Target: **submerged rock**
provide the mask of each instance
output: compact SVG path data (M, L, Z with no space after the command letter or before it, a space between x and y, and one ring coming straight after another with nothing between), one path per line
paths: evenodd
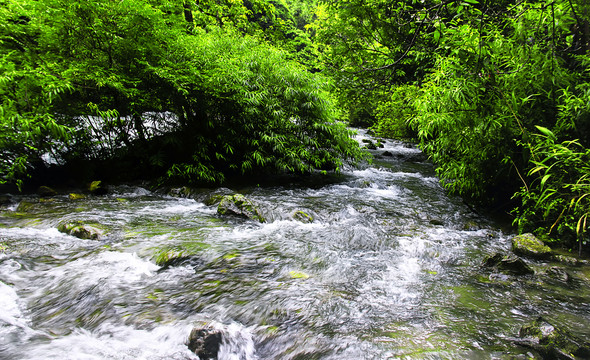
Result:
M540 240L532 234L528 233L524 234L515 236L512 240L512 249L514 253L522 256L526 256L541 259L547 259L551 257L551 249L547 246Z
M80 221L75 221L73 222L65 222L58 225L58 231L66 234L71 235L80 239L87 239L96 240L104 235L104 230L100 228L98 224L86 224Z
M519 338L516 343L523 346L529 347L540 353L543 359L590 359L590 344L582 340L577 338L565 330L557 327L546 321L543 317L539 317L532 323L521 327L519 333Z
M223 339L221 331L210 328L194 328L189 335L188 344L188 348L198 356L202 360L214 360L218 359L218 353Z
M18 205L16 209L16 212L19 213L26 213L30 211L34 208L35 204L33 202L25 200L22 200Z
M504 255L500 253L497 253L492 256L488 257L484 260L484 266L494 268L501 272L507 272L514 275L521 275L534 274L534 270L532 270L528 264L523 260L515 256L511 255Z
M314 220L314 218L310 215L303 211L297 211L292 215L293 219L299 221L303 223L312 223Z
M233 215L242 216L254 220L256 220L262 223L266 221L258 208L251 200L240 194L235 194L233 195L226 195L222 197L217 208L217 213L224 215Z

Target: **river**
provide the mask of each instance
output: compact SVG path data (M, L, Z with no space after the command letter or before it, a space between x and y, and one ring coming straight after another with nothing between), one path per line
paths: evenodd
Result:
M389 139L382 148L372 151L376 156L373 165L325 178L290 179L231 188L257 203L268 221L264 223L217 214L215 205L205 205L205 198L220 189L201 189L190 198L174 197L135 186L111 186L109 195L73 200L66 194L47 199L22 195L11 195L12 202L0 208L0 359L198 359L185 345L192 327L218 328L224 335L218 358L226 360L281 359L525 359L529 350L514 343L520 327L541 315L581 338L590 340L590 293L587 267L566 267L573 281L561 281L542 276L542 262L527 260L538 274L523 276L506 275L481 266L486 255L509 251L511 234L504 232L499 224L470 210L459 198L447 196L436 179L432 167L417 148ZM59 223L79 220L99 223L108 230L99 240L83 240L57 231ZM292 217L298 210L313 216L313 222L301 222ZM181 255L177 260L166 264L163 259Z

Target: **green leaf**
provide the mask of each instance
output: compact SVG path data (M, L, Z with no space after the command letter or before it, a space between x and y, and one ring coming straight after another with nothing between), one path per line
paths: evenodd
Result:
M544 127L535 125L535 126L541 133L547 137L555 140L556 138L556 137L553 133L553 132L548 129Z

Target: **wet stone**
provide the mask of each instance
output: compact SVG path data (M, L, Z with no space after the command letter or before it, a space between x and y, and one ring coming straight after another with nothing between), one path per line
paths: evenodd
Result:
M554 280L555 280L566 283L571 281L572 279L571 275L564 269L559 267L554 266L550 268L546 271L545 275Z
M509 273L515 275L523 275L534 274L534 272L527 263L523 260L515 256L511 255L506 255L499 253L497 253L492 256L488 257L484 260L484 266L496 269L499 271Z
M202 360L214 360L218 359L218 354L223 338L221 332L217 330L208 328L194 328L189 335L188 348L198 356Z
M85 239L96 240L103 236L104 231L96 225L86 224L80 221L73 222L68 222L62 223L58 225L58 231L76 237L80 239Z
M515 342L520 345L531 348L540 353L543 359L590 359L590 344L574 336L567 331L555 325L550 323L542 317L538 317L535 321L530 324L522 326L519 331L519 339Z
M223 197L219 203L217 210L217 213L221 215L235 215L244 217L248 218L252 220L256 220L262 223L266 221L258 208L251 200L240 194L236 194L234 195L227 195Z

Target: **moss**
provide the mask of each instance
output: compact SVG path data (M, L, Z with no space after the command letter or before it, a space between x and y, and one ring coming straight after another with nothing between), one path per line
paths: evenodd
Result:
M469 309L478 312L482 310L486 310L491 308L490 302L481 299L485 299L481 291L473 287L465 285L466 286L457 286L449 288L452 290L456 297L457 304L461 307L465 309Z
M220 203L224 196L225 195L219 194L213 194L206 199L204 200L204 204L208 206L211 206Z
M540 240L532 234L529 233L516 236L512 239L512 249L516 254L538 258L547 258L551 256L551 249L547 246Z
M86 198L86 195L82 194L72 193L69 194L69 199L72 200L81 200Z
M15 212L21 214L26 213L33 209L35 205L33 202L31 202L23 200L24 201L21 201L17 207Z
M201 241L191 241L180 245L172 246L174 247L168 246L157 249L152 258L158 266L165 267L175 264L200 253L205 249L211 246Z
M224 260L228 260L228 261L233 259L239 256L239 253L230 253L228 254L227 254L222 257Z
M590 355L590 346L582 340L575 337L565 329L562 329L548 322L544 318L539 317L531 324L526 325L522 327L519 332L519 337L527 339L535 339L533 343L536 350L542 353L544 358L553 358L559 354L573 355L573 358L588 358Z
M305 223L312 223L314 220L314 218L310 215L303 211L297 211L293 214L292 218L296 220Z
M291 278L296 279L308 279L310 276L307 274L303 272L297 271L290 271L289 274Z
M161 266L165 266L165 265L170 263L172 261L170 260L178 259L182 258L187 256L187 255L183 250L179 249L161 249L155 256L155 261L156 265Z

